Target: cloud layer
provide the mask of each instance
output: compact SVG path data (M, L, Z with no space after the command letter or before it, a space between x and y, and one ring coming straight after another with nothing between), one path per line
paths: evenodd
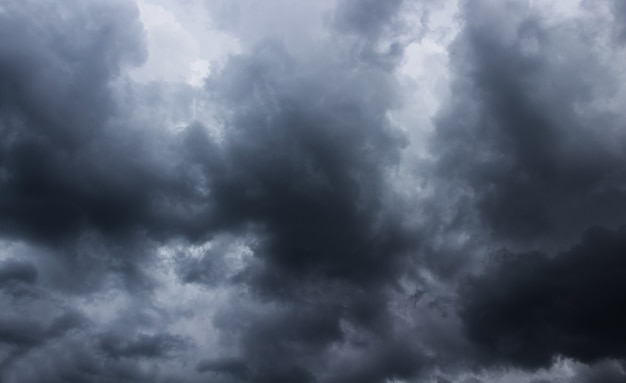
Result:
M75 0L62 2L8 1L0 10L0 115L0 306L0 382L355 382L616 382L625 380L624 311L626 176L624 169L624 31L625 9L619 1L577 2L461 0L409 1L332 0L316 2L269 1L262 6L249 0L201 2Z

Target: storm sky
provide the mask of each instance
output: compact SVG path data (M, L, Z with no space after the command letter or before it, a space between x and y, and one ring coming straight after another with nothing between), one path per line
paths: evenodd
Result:
M0 383L144 382L291 383L625 383L626 379L626 2L618 0L94 0L4 0L0 2Z

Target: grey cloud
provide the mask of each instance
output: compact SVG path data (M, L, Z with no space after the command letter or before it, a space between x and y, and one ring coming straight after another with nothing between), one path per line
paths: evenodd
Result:
M530 367L548 366L556 357L563 356L586 362L594 362L608 358L626 359L626 350L623 346L625 336L622 324L626 317L626 312L620 303L625 299L622 273L625 267L626 241L626 232L625 228L615 231L599 228L589 229L578 245L554 257L541 253L519 254L504 254L482 275L473 280L465 289L461 314L468 336L484 350L488 358L500 362Z
M108 362L101 359L82 343L67 341L59 344L40 349L38 353L39 358L34 354L26 355L24 360L3 375L6 382L18 382L37 383L42 381L51 382L70 382L75 383L102 382L154 382L157 377L154 373L146 372L134 362ZM32 369L33 364L37 366L36 370Z
M622 43L626 42L626 6L623 1L614 0L612 6L613 4L613 11L615 19L615 26L614 30L616 35L616 37L619 43Z
M283 367L271 366L270 368L251 370L248 364L244 359L236 358L220 358L216 359L204 360L197 365L196 370L201 373L212 373L213 378L220 378L231 379L235 381L261 383L268 382L290 382L294 381L303 382L313 382L317 381L311 373L300 367Z
M161 89L155 86L125 85L122 70L145 59L141 26L132 6L94 2L79 8L73 2L46 6L12 3L2 11L3 30L16 38L0 45L2 92L0 159L1 163L0 226L5 238L35 242L43 250L35 256L47 282L71 291L108 286L105 275L112 271L124 275L130 284L114 286L150 297L150 282L133 291L132 282L140 281L150 266L150 255L159 245L179 241L192 244L220 235L248 235L256 239L251 246L255 258L232 281L250 289L251 300L278 303L284 309L259 313L241 327L220 326L224 333L231 333L245 367L213 362L199 363L198 371L221 371L232 378L264 382L316 381L319 366L332 358L331 345L343 342L342 320L366 332L383 345L380 358L373 347L366 356L376 362L376 380L408 372L403 363L393 364L386 355L386 324L391 321L385 302L416 238L405 231L384 179L396 163L405 141L388 119L387 112L398 104L397 85L390 67L366 60L358 67L346 41L328 41L318 54L301 57L271 39L231 59L207 80L206 91L225 126L224 135L218 143L201 123L191 124L179 137L158 127L151 131L134 126L132 106L151 101ZM180 338L168 334L144 335L131 331L99 335L82 362L75 356L55 369L59 380L144 379L143 370L132 361L169 357L186 349ZM182 257L174 259L181 281L214 286L214 280L224 279L218 267L226 266L219 248L190 263ZM398 6L388 7L373 30L362 29L370 18L355 3L342 9L349 31L371 41L393 18ZM30 355L21 355L7 372L9 382L18 380ZM98 330L90 327L78 339ZM30 17L41 19L37 30Z
M466 378L469 372L549 366L556 357L569 357L582 363L577 379L584 383L621 378L619 364L595 367L591 364L609 358L624 359L620 286L625 232L619 228L626 212L623 117L609 107L620 100L619 77L606 38L621 37L621 5L610 0L616 23L603 25L601 11L589 6L559 24L520 2L460 1L461 28L450 48L451 91L435 117L428 161L413 164L406 154L411 126L397 126L396 111L406 110L402 62L407 44L430 33L425 23L417 33L409 23L426 21L431 2L342 0L302 4L272 0L261 10L245 0L209 5L216 23L239 42L241 51L212 66L202 88L159 82L136 84L127 73L148 55L138 10L130 1L8 2L0 10L0 68L0 239L8 243L0 267L0 300L8 313L0 319L2 382L222 382L227 383L432 381L438 377ZM485 268L467 286L459 282L468 273L482 270L476 260L503 246L503 260ZM141 5L144 17L167 17L158 1ZM415 177L425 180L398 193L397 179ZM229 8L235 14L219 19L219 11Z
M379 66L388 70L392 70L400 64L404 56L404 50L407 44L419 38L407 32L407 23L402 17L408 2L401 0L395 0L382 2L374 1L361 1L345 0L339 2L335 11L333 19L333 24L337 30L357 39L351 49L354 55L358 57L358 61L365 62ZM422 10L424 15L428 11Z
M256 238L251 247L254 256L247 268L236 278L249 286L252 298L279 303L282 309L252 315L240 309L220 314L216 324L230 339L238 337L239 359L245 362L245 377L238 372L237 379L253 381L358 381L367 375L372 382L394 377L411 378L420 371L424 356L406 346L407 355L400 357L388 328L393 320L387 304L396 277L404 272L408 254L420 238L403 227L400 206L389 205L394 196L386 185L386 177L398 162L405 140L387 118L387 112L398 105L397 83L388 68L366 59L356 66L350 49L339 43L330 43L313 57L299 57L279 42L267 42L256 47L249 53L233 57L219 74L208 79L207 88L217 99L227 129L216 143L198 125L189 129L188 150L193 160L203 166L213 200L211 225L232 232L246 233ZM377 346L362 345L351 374L323 367L334 359L334 348L346 344L344 322L354 326ZM202 269L198 265L190 271Z
M467 239L461 250L463 266L455 265L455 272L441 274L458 278L465 272L483 267L476 262L500 248L499 257L468 284L458 283L459 316L467 339L475 345L473 357L459 356L465 366L488 366L492 368L548 368L560 358L571 358L588 364L609 358L623 359L621 321L620 265L622 256L624 213L626 208L623 121L620 112L603 106L621 97L618 89L621 75L610 60L616 53L610 40L615 24L596 8L579 7L580 13L557 22L550 21L541 8L524 2L495 3L481 0L461 2L462 29L450 46L451 93L434 120L436 126L431 149L436 158L432 182L439 193L434 197L447 235L458 233Z
M144 272L147 260L159 242L178 236L199 238L204 232L198 224L198 197L192 174L181 165L180 143L174 133L167 130L157 116L152 119L141 116L142 109L158 109L170 104L165 95L166 86L133 84L123 72L141 63L146 56L143 26L138 18L138 11L132 3L103 1L50 3L12 1L2 7L0 33L11 37L0 41L0 236L9 241L26 241L33 249L40 274L54 286L74 292L95 291L112 273L124 276L127 287L143 285L149 279ZM176 100L183 104L190 100L187 95ZM176 115L175 107L183 108L176 104L169 109ZM178 93L190 93L186 88Z
M36 282L38 278L38 272L35 266L29 262L12 259L0 263L0 287L3 287L13 283L17 283L32 284Z
M280 315L263 314L241 332L242 356L259 380L278 381L295 374L305 380L311 357L319 363L333 354L325 355L331 345L342 341L341 320L351 321L369 331L378 331L387 322L384 299L394 277L399 274L411 244L415 241L395 218L399 212L387 205L388 192L384 185L386 173L397 161L403 142L401 135L394 131L385 114L394 104L396 85L390 73L378 67L366 65L358 69L338 58L348 53L330 44L337 51L315 59L321 67L313 68L306 58L294 57L279 43L266 43L251 53L232 58L223 71L207 81L208 90L218 96L228 129L220 144L213 142L198 126L189 129L188 152L205 170L213 203L211 214L215 227L237 233L250 233L259 239L253 243L254 261L237 277L264 300L281 302L286 308ZM315 290L324 290L324 296L316 295ZM226 315L224 325L230 325Z
M1 373L4 382L28 382L36 383L44 381L49 382L144 382L167 381L173 377L165 370L159 371L159 365L179 356L189 345L188 341L178 336L164 333L152 335L137 333L124 337L112 333L93 336L93 332L98 330L92 322L79 327L70 327L71 322L58 319L44 333L50 334L45 342L30 343L28 348L24 347L15 350L7 360L3 361Z
M75 314L68 313L56 318L50 323L46 324L33 321L33 320L14 317L9 317L0 319L0 342L11 345L21 347L32 347L63 334L67 331L80 325L82 321L80 317Z
M393 379L404 380L411 380L416 378L429 361L427 357L409 340L392 340L379 345L375 345L363 358L359 359L356 365L348 365L339 372L333 382L354 382L371 383L382 382Z
M495 237L502 240L523 242L572 240L584 229L594 224L619 225L626 205L622 186L626 176L622 170L623 154L623 138L610 136L623 125L615 115L593 108L595 100L610 89L615 75L590 52L594 42L584 40L585 28L578 28L574 22L559 28L545 26L538 15L517 2L491 8L485 2L466 2L464 31L453 44L454 53L452 67L457 78L453 85L455 91L437 119L437 143L441 172L448 179L459 180L461 187L469 187L477 210L482 220ZM557 53L568 57L568 61L558 61L552 58Z
M394 100L393 79L384 71L366 67L348 75L345 64L312 74L279 46L265 45L252 55L235 58L221 75L209 85L212 92L219 92L231 126L222 147L212 143L197 129L190 131L189 149L205 168L215 206L213 216L218 227L238 229L250 225L266 238L259 250L276 271L286 271L292 275L314 273L364 280L381 278L394 264L395 256L381 256L400 252L406 241L398 227L377 217L385 201L383 181L385 168L393 165L402 141L389 125L384 114ZM317 81L317 76L324 76L324 82Z
M615 361L607 361L591 366L576 366L575 371L576 375L573 381L577 383L616 383L623 382L626 378L626 374L623 363L620 366L620 363Z
M209 287L214 287L237 278L237 271L229 263L227 257L241 250L237 249L238 241L230 236L218 236L213 239L211 248L205 251L199 256L191 256L182 251L178 254L177 265L177 272L180 279L185 283L189 283L203 285Z
M243 359L230 357L232 358L226 358L208 359L201 361L196 367L197 372L212 372L230 375L236 378L245 379L250 372L246 363Z
M151 131L137 126L130 111L135 97L147 98L149 91L133 90L123 72L130 67L141 63L146 57L142 28L136 7L129 2L71 1L64 2L8 1L0 6L0 93L0 239L9 245L1 250L9 259L0 265L3 313L0 325L2 382L81 381L139 381L146 376L136 362L102 360L91 343L92 332L99 332L72 299L78 295L91 293L105 286L145 292L147 257L154 249L157 235L184 231L188 228L169 230L182 222L181 203L164 214L162 206L172 207L167 198L193 194L193 188L172 175L176 164L163 161L166 151L175 145L175 138L159 126ZM168 355L178 343L177 338L140 338L108 348L119 357ZM124 281L108 276L110 272L121 275Z
M399 17L398 11L403 4L403 0L394 0L383 2L369 0L365 1L345 0L340 2L335 13L335 22L338 28L353 33L362 38L376 40L384 33L385 29L391 29L394 25L393 21Z
M54 341L62 338L72 331L77 331L84 327L85 322L84 318L77 313L73 312L65 312L51 320L41 319L35 320L28 317L21 317L14 314L5 316L0 319L0 346L3 350L3 354L0 358L0 379L8 379L7 376L12 370L16 363L19 363L23 357L33 350L39 349ZM11 311L11 307L7 307L7 312Z
M100 348L107 356L114 359L123 358L165 358L172 357L174 354L183 350L188 346L188 342L182 337L169 334L159 334L151 335L139 333L130 337L124 336L121 334L109 334L103 335L100 339Z
M5 236L38 240L46 243L72 240L86 230L97 230L109 235L126 236L134 230L148 228L164 231L173 222L179 222L176 216L153 207L167 205L168 198L179 198L185 194L185 186L168 174L167 168L152 157L151 148L160 133L156 131L149 135L147 131L117 122L126 118L124 105L117 99L113 89L122 69L142 62L146 55L142 32L136 9L125 3L91 2L83 7L74 2L40 4L33 2L10 2L2 14L2 34L11 38L4 39L0 48L0 77L2 81L0 117L0 158L2 193L0 197L1 227ZM71 18L63 19L63 13L73 14Z

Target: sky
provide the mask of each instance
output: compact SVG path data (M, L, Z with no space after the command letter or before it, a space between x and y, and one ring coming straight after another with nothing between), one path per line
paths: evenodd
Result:
M626 108L626 2L620 0L67 0L3 0L0 5L0 383L164 382L279 383L614 383L626 382Z

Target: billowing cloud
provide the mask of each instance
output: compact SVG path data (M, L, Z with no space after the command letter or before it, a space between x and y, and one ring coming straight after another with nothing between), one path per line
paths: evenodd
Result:
M470 190L481 219L495 236L506 240L529 241L544 241L573 240L579 232L594 224L619 225L625 202L622 187L624 180L621 110L610 110L611 103L622 99L613 84L622 79L612 66L613 54L591 39L602 39L602 18L587 14L571 20L549 22L537 9L529 7L522 2L495 6L490 1L467 2L464 31L451 47L454 54L452 63L457 79L453 96L438 118L437 140L440 146L440 165L445 176L455 179ZM598 29L591 37L589 30Z
M398 151L403 145L402 134L391 125L385 114L396 104L396 84L390 72L373 65L354 70L348 58L344 61L340 56L350 53L332 45L310 57L294 57L279 43L263 43L251 54L234 57L222 72L209 80L206 87L218 96L227 129L217 143L198 126L189 132L188 151L203 168L213 204L210 215L217 229L249 234L257 238L251 246L255 257L238 278L263 299L275 300L285 306L276 312L262 313L244 330L241 346L252 371L270 382L292 374L315 377L306 367L312 357L319 364L332 356L331 345L344 342L342 321L377 332L382 330L388 320L384 301L394 278L400 274L410 245L418 239L405 231L397 207L389 206L391 196L385 186L385 178L398 159ZM190 269L186 278L199 279Z
M619 347L624 337L619 331L621 266L624 250L621 245L624 219L623 112L615 106L624 100L621 88L623 76L612 60L622 52L614 49L612 21L620 17L610 2L588 8L572 2L558 12L523 2L500 4L488 1L463 2L464 26L451 46L452 94L437 116L434 142L439 188L459 188L444 201L456 204L449 212L455 217L453 228L474 237L468 249L484 261L470 267L482 269L477 276L458 285L459 314L466 337L477 345L476 363L537 369L550 367L562 357L587 363L625 358Z
M345 382L608 382L624 380L623 288L626 202L624 162L624 8L619 1L577 2L461 0L397 1L344 0L255 2L248 0L179 3L168 0L69 1L63 2L9 1L0 6L0 161L0 381L5 382Z

